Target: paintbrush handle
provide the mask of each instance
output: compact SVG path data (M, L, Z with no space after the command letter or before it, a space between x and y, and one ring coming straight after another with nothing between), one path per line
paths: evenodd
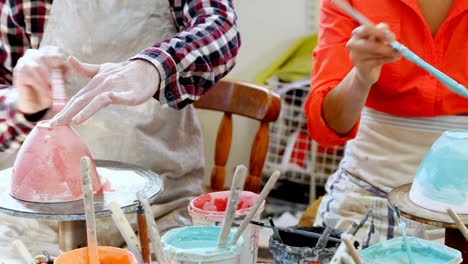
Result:
M231 245L235 244L242 234L248 225L249 223L255 215L259 208L263 203L270 192L276 183L280 176L280 172L276 170L273 173L259 195L254 205L250 210L248 214L241 224L232 238L229 243Z
M129 250L133 253L139 262L141 263L142 257L140 253L140 249L141 247L133 229L129 223L122 210L119 204L115 201L111 201L107 205L112 214L112 218L114 222L121 234L125 241L127 245Z
M343 242L344 242L347 249L348 254L351 255L352 258L356 264L362 264L362 262L357 251L354 246L353 246L351 241L347 235L343 235Z
M96 231L96 227L94 205L94 194L93 189L92 176L91 163L90 158L85 156L81 158L81 169L83 184L83 195L87 232L87 237L89 260L89 264L99 264L98 247L97 242Z
M468 242L468 230L466 226L456 213L450 208L449 207L448 212L450 216L457 226L460 231Z
M404 57L413 62L425 70L439 80L443 84L448 88L454 92L460 95L468 98L468 90L463 86L422 59L396 40L389 43L395 49L401 52ZM332 0L336 5L359 23L366 26L375 26L370 20L347 3L341 0Z
M17 252L23 261L28 264L35 264L35 262L31 254L22 241L18 239L17 239L13 241L13 248L15 248Z
M145 211L145 215L147 227L148 232L151 243L158 262L160 264L167 264L167 259L165 255L157 225L154 219L151 207L147 198L143 191L139 191L137 194L138 199L142 205Z
M137 221L138 227L141 246L142 257L143 261L144 264L150 264L151 262L151 254L149 246L148 230L147 229L146 220L144 212L144 210L140 205L138 209L137 210Z
M232 182L230 194L227 206L221 227L221 230L218 238L217 247L220 248L224 248L226 247L232 224L235 218L235 214L241 193L243 189L248 172L247 168L242 165L236 166L236 168Z
M65 84L62 72L62 70L58 69L53 69L52 72L51 80L52 92L52 109L53 115L55 115L61 111L65 106L67 102L67 100L65 92Z

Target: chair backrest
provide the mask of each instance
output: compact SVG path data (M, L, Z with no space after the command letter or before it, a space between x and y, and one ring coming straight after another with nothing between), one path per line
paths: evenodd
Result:
M239 115L261 121L255 136L251 149L249 164L249 174L244 189L250 191L258 193L260 190L260 178L267 154L269 141L269 122L275 121L279 117L281 105L281 101L279 95L269 87L257 84L224 78L211 89L207 92L197 101L194 104L196 108L225 112L218 129L215 150L215 165L211 174L211 189L214 191L219 191L223 189L225 181L226 171L226 165L230 151L232 140L232 114Z

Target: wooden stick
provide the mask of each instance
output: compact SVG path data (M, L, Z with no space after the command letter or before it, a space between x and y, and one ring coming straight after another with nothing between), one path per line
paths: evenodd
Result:
M138 199L143 206L143 208L145 211L145 215L147 227L148 232L152 246L159 264L167 264L167 259L165 255L157 225L154 219L151 207L147 198L143 191L140 191L136 194Z
M347 249L348 255L349 253L356 264L362 264L362 262L360 258L358 253L355 248L352 244L350 240L347 235L343 235L343 242L344 242Z
M221 227L221 231L219 235L218 239L217 248L226 248L227 242L233 221L234 221L236 211L240 196L244 186L248 171L246 167L242 165L236 167L231 187L230 195L225 213Z
M96 228L94 206L94 194L93 189L92 176L91 163L90 158L85 156L81 158L81 168L83 184L83 195L87 232L87 237L89 260L89 264L100 264L98 253L98 249L96 233Z
M112 218L114 222L121 234L125 241L127 245L129 250L134 254L137 259L139 263L142 263L142 257L140 253L141 247L139 243L138 239L133 229L129 223L122 210L120 205L115 201L110 201L107 205L112 214Z
M250 210L248 214L241 224L232 238L229 243L231 245L235 244L242 234L248 225L249 223L255 215L259 208L270 192L276 183L280 176L280 172L277 170L273 172L268 181L260 193L254 205Z
M141 249L143 261L144 264L151 264L151 255L149 243L148 233L146 221L145 212L141 204L138 200L139 204L137 210L137 221L138 227L141 246Z
M35 264L35 262L31 254L22 241L18 239L17 239L13 241L13 246L16 250L19 255L23 260L25 263L30 264Z
M450 216L457 226L460 231L468 242L468 230L466 226L456 213L450 208L447 210Z

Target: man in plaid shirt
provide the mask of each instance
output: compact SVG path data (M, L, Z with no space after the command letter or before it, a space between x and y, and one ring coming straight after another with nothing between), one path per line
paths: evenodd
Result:
M156 44L137 55L132 59L148 61L158 69L160 78L158 85L153 94L138 97L141 91L134 91L134 97L118 98L110 98L103 95L103 100L96 102L91 100L104 91L98 91L83 104L71 104L56 119L56 124L65 124L70 122L81 123L102 108L110 104L134 104L142 102L152 96L164 105L179 109L193 102L230 71L234 65L240 41L239 34L236 27L236 17L230 0L207 1L199 0L169 0L177 24L182 31L172 38ZM28 49L38 49L53 0L18 0L14 1L0 0L0 135L0 151L12 148L18 148L35 123L43 117L51 105L50 92L50 82L44 83L48 78L37 64L45 63L46 59L54 59L59 68L64 66L56 53L43 54L42 49L31 53L30 59L24 59L24 64L16 65ZM37 96L48 97L44 99L36 98L38 102L32 103L34 107L27 106L27 112L18 107L32 102L20 103L17 94L24 95L31 87L30 82L42 87L42 92L28 92ZM93 70L92 66L80 63L76 60L71 60L72 67ZM18 77L13 78L12 71L17 66ZM188 59L187 53L196 54ZM105 69L95 68L96 72Z

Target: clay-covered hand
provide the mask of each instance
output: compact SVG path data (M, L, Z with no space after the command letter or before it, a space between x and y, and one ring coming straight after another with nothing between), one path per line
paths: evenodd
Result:
M16 109L25 114L33 114L51 107L52 103L51 82L51 74L53 69L59 68L66 72L66 66L64 56L59 52L58 48L51 46L46 46L39 49L28 49L25 53L23 57L18 60L13 72L13 86L17 91L18 95L16 103Z
M387 63L393 62L399 60L402 56L400 52L393 49L389 44L389 42L395 40L394 33L390 32L387 25L383 23L376 26L360 26L353 30L351 39L348 42L346 46L348 48L351 60L354 63L357 74L361 82L369 87L375 83L379 78L382 66Z
M158 70L149 62L140 59L118 63L107 63L99 65L83 63L73 57L68 58L69 66L78 74L84 77L92 78L87 85L71 98L63 110L52 119L51 124L55 126L63 125L71 123L80 124L89 118L103 108L111 104L134 105L138 105L143 103L150 99L155 94L159 87L160 78Z

